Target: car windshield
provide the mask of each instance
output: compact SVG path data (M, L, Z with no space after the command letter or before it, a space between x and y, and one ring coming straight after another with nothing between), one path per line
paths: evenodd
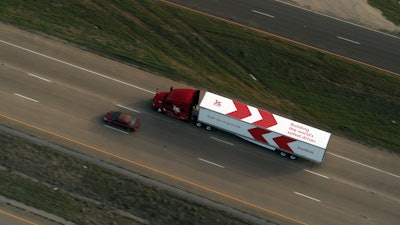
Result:
M118 120L119 116L120 116L121 112L115 112L112 117L113 122L114 121Z

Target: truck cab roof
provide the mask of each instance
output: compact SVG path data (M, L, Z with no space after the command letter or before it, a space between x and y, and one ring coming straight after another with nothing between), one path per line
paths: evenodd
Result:
M190 104L193 103L197 104L198 103L199 95L200 90L188 89L174 89L169 93L168 100L168 101L175 102L186 103ZM196 93L197 91L197 95Z

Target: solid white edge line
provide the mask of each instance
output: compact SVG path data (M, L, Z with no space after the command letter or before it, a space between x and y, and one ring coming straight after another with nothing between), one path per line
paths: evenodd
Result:
M155 94L155 92L151 91L141 87L125 82L105 75L88 69L72 64L50 56L25 48L2 40L0 40L0 42L1 42L8 45L24 50L40 56L47 58L60 63L70 66L74 68L82 70L96 75L125 85L144 91L153 94Z
M337 38L345 41L360 45L360 43L356 41L342 37L341 36L337 36Z
M337 157L354 163L371 169L378 171L397 178L400 179L400 176L383 170L379 169L375 167L370 166L359 162L342 156L329 152L327 152L327 153Z
M268 17L275 18L275 16L261 12L260 12L256 10L252 10L252 12L263 15Z
M298 192L293 192L296 194L309 199L319 202L322 202L320 200L306 195Z
M140 113L140 111L127 107L119 104L117 104L117 106L131 111L138 113Z
M29 75L36 78L43 80L47 82L51 82L49 83L53 82L50 80L39 76L31 73L26 73Z
M129 133L119 129L113 127L108 125L104 124L105 127L112 129L116 131L117 131L121 132L125 134L129 134Z
M304 169L305 171L318 176L322 177L326 179L331 179L329 177L315 172L308 170L309 169Z
M214 163L210 161L200 158L198 158L198 160L211 164L215 166L217 166L221 168L223 168L225 167L216 163Z
M223 143L233 146L235 144L219 139L212 136L210 136L210 138Z
M14 95L18 96L23 98L37 103L38 102L40 102L36 100L25 96L17 93L14 93Z

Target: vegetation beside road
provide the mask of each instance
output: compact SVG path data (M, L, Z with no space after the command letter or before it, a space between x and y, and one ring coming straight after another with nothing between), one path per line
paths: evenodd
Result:
M39 145L25 139L0 131L0 144L1 148L0 165L6 169L0 169L0 195L16 200L63 218L74 223L83 225L88 224L92 225L143 224L142 221L152 224L174 225L219 224L245 225L251 223L220 210L185 199L173 193L151 186L146 185L141 182L106 169L55 151L47 147ZM119 210L130 213L141 220L132 219L119 212Z
M380 10L387 19L391 21L395 24L399 26L400 26L400 1L396 0L368 0L368 4Z

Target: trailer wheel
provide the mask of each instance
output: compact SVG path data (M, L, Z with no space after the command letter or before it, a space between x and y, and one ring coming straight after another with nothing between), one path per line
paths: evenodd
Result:
M280 155L283 157L286 157L287 155L287 153L283 151L280 151Z
M202 123L198 122L197 121L195 125L197 125L195 126L200 128L202 125Z
M156 110L159 114L160 112L161 114L162 110L161 108L157 108Z
M208 125L206 126L206 130L211 131L212 129L212 127Z
M297 156L290 154L289 157L291 160L296 160L297 158Z

